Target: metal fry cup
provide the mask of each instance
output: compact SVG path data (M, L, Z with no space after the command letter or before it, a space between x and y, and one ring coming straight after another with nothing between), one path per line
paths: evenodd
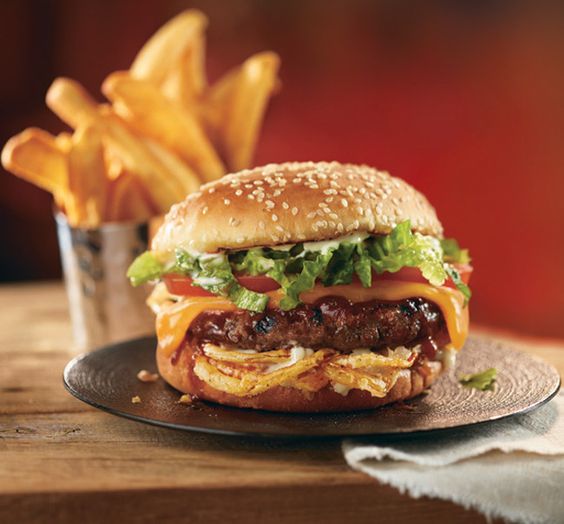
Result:
M144 286L133 288L126 277L127 268L137 256L148 248L148 222L108 223L94 229L88 229L71 227L63 213L56 212L55 217L74 339L76 350L87 351L108 343L120 341L144 335L154 332L154 317L145 302L149 290Z

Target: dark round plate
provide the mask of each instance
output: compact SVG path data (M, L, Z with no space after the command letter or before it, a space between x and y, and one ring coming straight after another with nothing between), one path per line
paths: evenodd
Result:
M460 427L489 421L529 411L550 400L560 388L559 374L552 366L534 357L493 341L471 338L459 356L456 372L441 377L428 393L410 401L372 410L338 414L286 414L226 407L200 401L190 406L177 403L180 394L161 379L152 383L143 383L135 377L140 369L155 371L155 339L151 337L134 340L108 346L76 358L69 362L64 371L64 383L69 392L82 401L113 414L156 425L185 430L236 435L279 437L324 437L403 434ZM491 367L497 368L498 376L494 390L485 392L462 387L455 378L462 373L475 373ZM131 400L138 395L143 402L134 405Z

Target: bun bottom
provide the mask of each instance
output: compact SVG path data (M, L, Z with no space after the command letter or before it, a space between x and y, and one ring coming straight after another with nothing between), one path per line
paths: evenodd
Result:
M160 375L166 382L176 389L199 399L230 406L281 412L307 413L340 412L373 409L387 404L412 398L420 394L434 383L444 369L440 361L427 362L424 368L420 367L402 370L395 384L384 398L373 397L369 392L356 389L350 390L346 396L337 393L329 386L313 393L289 387L277 386L257 395L240 397L216 389L200 379L193 373L191 351L184 349L175 365L157 349L156 359Z

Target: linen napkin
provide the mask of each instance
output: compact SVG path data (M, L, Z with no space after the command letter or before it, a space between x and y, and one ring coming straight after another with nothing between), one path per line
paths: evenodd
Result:
M344 457L351 467L416 498L424 496L449 500L468 508L472 508L488 516L526 524L564 523L564 393L560 392L551 402L530 413L473 427L397 440L349 439L343 442Z

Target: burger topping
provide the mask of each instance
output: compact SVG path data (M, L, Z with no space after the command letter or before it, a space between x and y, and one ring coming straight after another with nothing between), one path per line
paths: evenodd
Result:
M367 302L353 303L344 298L328 296L317 300L313 304L301 305L289 311L277 309L259 313L252 313L244 310L224 311L203 311L188 329L190 339L251 348L260 351L290 347L296 343L311 348L330 347L339 351L348 352L360 347L379 348L416 345L429 338L433 338L446 331L443 317L439 308L433 303L421 298L411 298L396 302L383 302L374 300Z
M134 286L170 274L179 274L189 277L193 285L216 295L226 297L239 308L257 312L265 311L269 300L267 294L248 289L238 280L237 275L265 276L277 282L282 293L279 307L288 311L299 305L302 299L301 294L313 288L318 282L327 287L353 283L356 278L364 288L371 288L374 274L395 273L404 268L416 268L425 280L434 286L441 286L451 281L468 301L471 293L454 264L465 264L469 262L468 251L460 249L454 240L440 240L434 237L412 232L410 222L406 220L394 228L389 235L373 236L355 235L328 242L303 243L275 248L260 247L239 251L226 251L213 254L192 253L183 249L177 249L171 260L170 254L164 254L162 261L157 254L147 252L136 259L129 269L128 275Z
M463 307L464 300L462 294L456 290L445 287L436 287L420 283L393 281L395 282L376 282L371 288L366 289L359 285L341 285L328 288L317 286L312 290L302 294L302 300L307 304L313 304L319 299L329 296L340 296L352 303L376 301L383 302L401 302L414 297L419 297L438 307L441 311L452 347L459 349L463 347L468 331L468 308ZM168 357L180 346L192 324L200 314L216 311L237 312L238 308L229 300L219 297L187 297L178 302L166 302L158 308L157 321L157 334L160 350ZM258 326L254 329L254 338L267 340L271 332L273 337L278 336L275 326L269 327L278 320L276 305L280 297L280 292L272 292L268 293L271 306L266 313L257 317ZM323 327L324 315L317 312L315 308L307 308L311 313L311 323L307 328L315 332L317 326ZM270 318L274 315L274 321ZM264 321L265 316L269 319ZM408 310L404 309L403 314ZM332 343L328 346L333 347Z
M313 393L329 385L340 394L346 395L350 389L364 390L376 397L384 397L393 386L402 370L410 368L416 364L419 351L418 347L410 349L400 347L393 350L385 350L379 353L366 350L357 350L348 355L343 355L331 349L320 349L316 351L298 346L291 349L280 349L262 353L246 350L240 350L208 343L195 356L194 374L201 380L218 390L238 396L254 396L275 387L290 387Z

